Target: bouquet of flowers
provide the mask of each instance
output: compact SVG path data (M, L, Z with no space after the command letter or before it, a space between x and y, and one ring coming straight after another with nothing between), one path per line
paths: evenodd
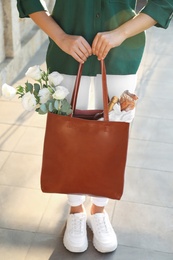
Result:
M35 81L33 84L27 81L24 86L19 86L15 88L5 83L2 87L2 96L7 99L11 99L17 95L22 100L22 104L25 110L30 111L34 111L34 110L40 114L45 114L49 112L62 115L71 115L72 111L71 107L66 98L69 93L68 89L61 85L60 85L63 80L63 76L59 73L55 71L49 74L49 71L46 72L40 69L40 66L36 65L29 68L25 75Z

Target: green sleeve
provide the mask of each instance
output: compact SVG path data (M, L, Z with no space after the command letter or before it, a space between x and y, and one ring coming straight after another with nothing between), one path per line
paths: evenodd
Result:
M19 12L19 17L22 18L29 17L29 14L40 11L45 11L45 10L42 5L40 1L38 0L17 0L17 8Z
M141 10L141 12L146 14L150 16L155 20L157 21L157 22L156 26L159 27L165 28L166 29L168 27L171 20L173 16L173 0L148 0L148 2L145 7Z

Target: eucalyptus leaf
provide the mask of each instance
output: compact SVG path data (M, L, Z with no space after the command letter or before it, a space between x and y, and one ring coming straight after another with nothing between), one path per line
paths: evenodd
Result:
M66 99L62 101L62 105L61 110L63 113L68 113L68 112L71 108L70 104L68 103Z
M57 100L56 99L54 103L54 107L57 111L59 108L59 101Z
M69 109L66 114L68 115L72 114L73 110L71 109Z
M47 113L45 112L44 112L40 109L39 108L37 112L39 112L37 113L43 115Z
M46 104L41 104L40 109L43 113L47 113L48 112L48 108L47 108Z
M53 103L51 102L49 102L48 108L51 113L54 109Z
M38 95L40 89L40 85L37 83L35 83L34 86L34 94Z
M26 92L31 92L32 95L33 91L33 85L30 83L26 82L25 85L26 87L25 88Z

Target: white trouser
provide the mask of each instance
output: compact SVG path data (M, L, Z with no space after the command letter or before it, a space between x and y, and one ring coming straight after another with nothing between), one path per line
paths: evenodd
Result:
M77 103L77 109L86 109L90 108L101 109L103 108L102 89L102 79L100 74L95 77L83 76L82 75L79 91ZM107 75L108 92L110 99L114 96L120 97L120 96L125 90L129 90L133 94L135 91L137 80L137 74L131 75ZM71 102L71 97L75 82L76 76L67 75L63 75L64 79L62 85L68 89L70 93L67 97L68 101ZM68 202L70 206L77 206L82 204L85 200L85 195L68 195ZM91 197L91 202L97 206L106 206L108 199L101 197ZM97 181L96 179L92 181Z

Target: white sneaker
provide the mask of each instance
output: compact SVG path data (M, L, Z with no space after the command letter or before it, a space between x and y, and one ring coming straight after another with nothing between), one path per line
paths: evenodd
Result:
M112 252L112 251L116 250L117 246L117 238L112 226L109 220L109 218L106 212L102 213L97 213L90 216L89 223L88 223L93 232L93 244L94 246L99 252L104 253Z
M74 214L70 214L67 220L66 229L64 234L63 243L67 250L78 253L79 252L83 252L87 249L88 245L87 235L86 226L86 214L84 213L78 213Z

